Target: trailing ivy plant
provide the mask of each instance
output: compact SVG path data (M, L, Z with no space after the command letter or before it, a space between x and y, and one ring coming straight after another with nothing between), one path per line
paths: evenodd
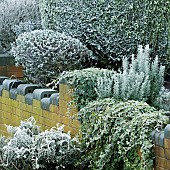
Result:
M109 88L107 88L99 94L99 92L96 91L98 81L97 83L98 76L99 77L104 77L109 79L113 73L113 71L111 70L95 68L86 68L88 69L76 70L68 72L64 72L60 75L59 80L60 78L60 83L67 83L70 87L74 89L73 91L73 95L74 101L77 105L78 109L82 108L83 107L91 101L96 100L98 96L99 95L105 95L102 93L109 93ZM104 84L107 82L102 82L104 87ZM103 86L102 88L104 88Z
M117 101L112 98L108 98L90 103L79 111L79 117L81 121L82 140L82 144L84 149L84 153L82 157L83 164L87 166L91 169L102 170L108 169L109 170L113 169L116 170L138 170L136 169L145 170L151 170L153 167L153 159L154 157L152 151L153 146L150 134L153 129L161 130L166 125L168 120L166 116L164 111L158 111L154 108L143 102L133 101L125 101L127 102ZM138 154L139 150L141 153L141 158Z

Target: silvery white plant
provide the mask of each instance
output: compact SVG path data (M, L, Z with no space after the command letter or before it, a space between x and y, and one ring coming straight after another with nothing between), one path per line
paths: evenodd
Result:
M72 138L69 132L64 134L64 126L59 126L52 128L43 132L40 132L39 128L36 124L36 120L32 117L25 121L21 121L21 125L17 127L9 126L7 131L12 134L11 138L7 139L3 137L0 138L0 167L5 169L12 170L18 169L22 170L45 169L51 170L56 169L65 169L74 168L74 164L75 164L80 153L79 145L77 145L79 142L77 138Z
M2 0L4 1L0 1L0 40L3 45L4 48L10 48L10 43L14 41L17 35L23 31L23 23L25 23L24 26L25 24L24 28L29 22L29 26L31 22L34 26L37 29L41 28L41 16L39 10L39 1L37 0Z
M12 47L11 53L15 58L16 64L20 64L24 67L25 75L28 79L34 82L39 83L49 83L53 79L55 79L60 72L68 70L79 69L90 66L93 59L92 52L77 39L73 38L62 33L51 31L53 30L36 30L30 32L19 35Z
M99 77L97 81L98 81L97 85L99 86L95 89L97 89L97 93L100 98L104 97L104 93L107 97L111 96L117 99L123 100L134 99L132 100L146 101L152 104L154 100L158 97L160 91L163 85L164 79L164 71L165 67L159 64L157 55L154 60L155 61L151 61L149 56L150 54L149 45L145 46L145 48L144 48L140 45L138 48L138 53L136 57L133 54L131 58L131 64L126 57L123 60L122 66L122 70L116 71L112 74L111 74L109 79L107 76Z
M170 91L169 90L164 88L165 87L162 87L157 98L156 99L155 101L154 99L154 106L159 108L162 109L167 110L165 111L170 111Z
M107 70L104 70L103 68L103 72L99 77L98 75L97 82L96 89L95 89L99 98L105 98L110 97L112 96L113 80L113 71L108 72L110 71Z

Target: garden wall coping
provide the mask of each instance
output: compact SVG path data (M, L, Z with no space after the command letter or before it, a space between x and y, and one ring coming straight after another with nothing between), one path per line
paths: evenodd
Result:
M32 105L33 103L33 93L27 93L25 96L25 103L29 105Z
M45 98L41 99L41 108L44 110L48 110L49 112L50 108L50 98Z
M12 88L11 90L10 88L9 96L11 99L16 100L17 96L17 88Z
M35 84L20 84L17 88L17 92L19 95L23 95L23 96L29 93L34 93L32 92L36 89L38 89L43 88L39 85Z
M35 89L33 93L33 99L40 100L43 98L50 97L53 93L57 93L57 91L56 90L48 89Z
M53 93L50 98L50 103L57 106L59 105L59 93Z
M4 76L0 76L0 85L2 85L4 80L7 79L9 79L9 77Z
M17 85L24 84L24 82L20 80L14 79L5 79L3 82L3 89L9 91L10 91L11 88L16 88L19 86Z

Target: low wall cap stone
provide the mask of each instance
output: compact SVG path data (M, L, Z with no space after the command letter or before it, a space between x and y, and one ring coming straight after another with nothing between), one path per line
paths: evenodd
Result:
M16 88L19 86L17 85L24 84L24 82L20 80L14 79L5 79L3 82L3 89L9 91L10 91L11 88Z
M12 88L11 90L10 88L10 93L9 94L11 99L16 100L17 96L17 88Z
M2 96L3 86L4 85L0 85L0 96Z
M9 77L4 76L0 76L0 85L2 85L2 84L5 79L9 79Z
M50 98L45 98L41 99L41 108L44 110L48 110L49 112L50 108Z
M33 99L40 100L43 98L50 97L53 93L57 93L57 91L56 90L48 89L35 89L33 93Z
M42 87L40 85L34 84L20 84L17 88L17 93L20 95L26 95L28 93L34 93L32 92L36 89L40 89Z
M165 138L170 139L170 124L169 124L165 127L164 132L165 133L164 136Z
M158 141L158 145L161 147L165 146L164 145L164 131L162 131L159 136Z
M53 93L50 98L50 103L53 105L57 105L58 107L59 103L59 93Z
M25 103L29 105L32 105L33 103L33 94L31 93L29 93L25 95Z

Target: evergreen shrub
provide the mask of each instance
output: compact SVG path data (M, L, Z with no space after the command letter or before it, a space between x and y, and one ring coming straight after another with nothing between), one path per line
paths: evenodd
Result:
M1 0L0 3L0 48L2 48L2 52L4 52L10 49L10 42L11 44L15 40L19 33L21 33L27 31L31 31L35 29L40 29L41 27L41 17L39 9L39 1L37 0ZM22 28L25 27L25 29Z
M71 89L75 89L73 90L73 94L74 102L77 104L78 108L79 109L80 109L90 102L95 100L99 97L97 96L102 94L106 96L111 91L107 91L108 88L106 90L104 86L108 82L103 82L102 86L103 90L100 91L102 91L99 95L99 92L95 89L98 87L97 83L98 78L100 77L104 79L104 81L108 79L112 78L113 72L112 70L95 68L86 68L88 69L76 70L67 72L63 72L59 77L59 79L62 83L63 79L65 82L63 83L67 83L71 88ZM107 92L104 94L103 93ZM105 86L107 87L109 86Z
M138 45L144 45L149 44L152 51L152 56L158 55L160 61L167 65L169 60L168 51L168 46L169 12L169 8L170 2L166 0L155 0L151 1L145 0L135 0L131 1L127 0L97 0L93 1L89 0L41 0L40 2L42 18L42 25L47 29L53 29L79 39L99 58L98 63L98 67L112 68L113 67L119 67L124 56L131 56L131 54L136 54Z
M85 68L90 66L92 61L94 58L91 51L86 48L79 40L66 35L61 33L55 32L51 30L36 30L31 32L22 34L18 36L15 43L13 43L11 53L15 58L16 64L20 64L24 67L24 71L25 75L29 80L34 82L43 84L48 83L53 79L57 78L60 72L76 69L80 69Z
M155 129L159 131L168 123L168 117L166 116L164 111L158 111L153 107L149 106L147 103L135 101L128 101L124 102L118 101L112 98L108 98L106 99L100 100L90 103L79 111L79 117L81 121L82 144L84 151L82 155L82 165L88 166L89 169L104 170L108 169L109 170L113 169L116 170L153 170L153 161L154 157L152 149L153 145L151 138L151 132ZM138 151L142 152L141 157L138 155Z

